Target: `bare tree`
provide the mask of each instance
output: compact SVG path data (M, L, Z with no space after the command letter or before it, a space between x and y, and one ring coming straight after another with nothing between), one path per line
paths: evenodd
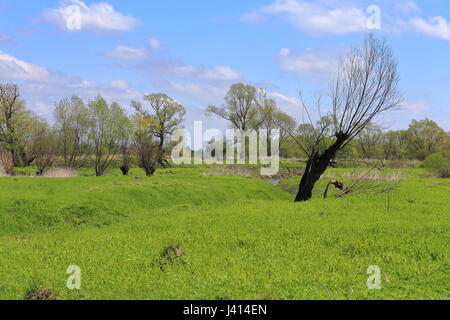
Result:
M305 147L297 138L296 142L299 146L308 156L305 171L301 179L298 192L295 201L308 201L312 196L312 191L316 182L318 181L338 152L344 148L376 117L385 111L398 106L401 100L397 86L399 79L396 62L390 49L384 40L377 39L372 35L368 35L365 39L362 47L353 49L345 59L341 60L333 87L331 98L332 110L330 116L332 120L330 130L325 130L329 127L328 123L319 128L310 121L311 125L315 126L314 135L314 144L310 147ZM320 151L320 146L328 140L326 149ZM305 106L308 118L311 119L309 109ZM320 101L318 105L320 111Z

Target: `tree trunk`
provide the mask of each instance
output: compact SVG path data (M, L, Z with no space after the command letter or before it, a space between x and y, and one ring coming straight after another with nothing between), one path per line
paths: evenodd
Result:
M317 154L312 159L308 160L306 168L301 180L298 193L296 197L295 202L307 201L312 198L312 191L316 182L320 179L321 176L325 171L328 166L330 161Z
M160 139L159 147L160 149L160 154L158 160L158 164L163 168L170 168L170 165L166 159L164 159L165 154L164 151L164 145L165 139L164 141L164 136L161 136Z
M146 176L149 177L153 177L156 171L156 169L154 168L145 168Z
M295 202L307 201L312 198L312 192L315 184L320 178L330 164L331 161L335 156L347 139L347 136L338 136L334 144L329 147L322 155L317 152L311 155L307 162L306 168L299 185L299 190L295 199Z
M22 160L22 159L19 152L17 152L17 150L13 148L11 151L12 160L14 164L14 166L20 168L24 167Z
M129 166L125 165L124 165L120 167L120 169L122 172L123 176L127 176L129 172Z

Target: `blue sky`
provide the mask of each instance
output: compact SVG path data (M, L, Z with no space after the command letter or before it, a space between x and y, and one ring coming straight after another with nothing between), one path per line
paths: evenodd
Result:
M174 97L188 109L188 128L196 120L205 120L207 127L224 127L224 123L214 118L204 118L203 109L210 104L221 104L228 87L234 82L246 82L265 89L283 110L298 118L300 111L298 91L301 87L307 100L313 100L320 95L326 95L339 56L362 41L364 34L370 31L387 39L398 60L404 102L400 109L389 113L383 118L382 125L388 129L405 129L411 119L431 118L450 131L450 2L445 0L412 1L402 0L355 1L351 0L257 0L236 1L214 0L118 1L40 0L0 0L0 80L19 83L29 108L50 119L54 103L75 93L88 100L101 93L110 101L115 100L128 108L131 100L140 100L145 93L164 92ZM380 28L369 30L366 22L375 16L367 11L370 5L380 8ZM74 14L79 13L79 20L74 20Z

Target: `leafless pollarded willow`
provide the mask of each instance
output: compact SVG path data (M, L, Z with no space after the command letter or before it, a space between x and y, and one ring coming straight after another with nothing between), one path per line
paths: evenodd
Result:
M313 143L306 146L299 139L294 139L301 149L306 153L308 158L305 171L301 179L298 193L296 197L296 202L309 200L312 196L312 191L316 182L318 181L338 152L344 148L370 123L378 116L385 111L397 107L401 102L398 86L399 78L396 61L391 50L383 39L378 39L371 35L367 35L362 46L351 50L345 58L341 59L332 89L331 96L332 111L326 118L331 121L321 121L313 125L310 109L302 102L308 116L309 121L314 128L313 133ZM320 112L321 100L318 100L318 107Z

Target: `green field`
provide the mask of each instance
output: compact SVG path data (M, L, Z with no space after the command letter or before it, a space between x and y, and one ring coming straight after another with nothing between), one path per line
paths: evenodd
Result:
M322 199L321 195L330 176L349 180L354 169L331 169L317 186L314 199L306 203L293 204L293 194L299 179L288 179L275 186L257 177L208 176L206 168L159 170L154 178L122 177L118 176L61 178L0 177L0 299L24 299L28 291L37 288L51 288L60 299L449 299L450 284L449 272L450 214L450 179L429 179L423 169L388 169L386 176L396 175L397 188L389 193L376 194L366 193L339 198ZM82 275L81 290L66 289L66 269L71 265L80 266ZM368 266L377 265L382 269L382 290L367 290ZM183 255L178 258L168 258L161 254L169 245L180 245Z

